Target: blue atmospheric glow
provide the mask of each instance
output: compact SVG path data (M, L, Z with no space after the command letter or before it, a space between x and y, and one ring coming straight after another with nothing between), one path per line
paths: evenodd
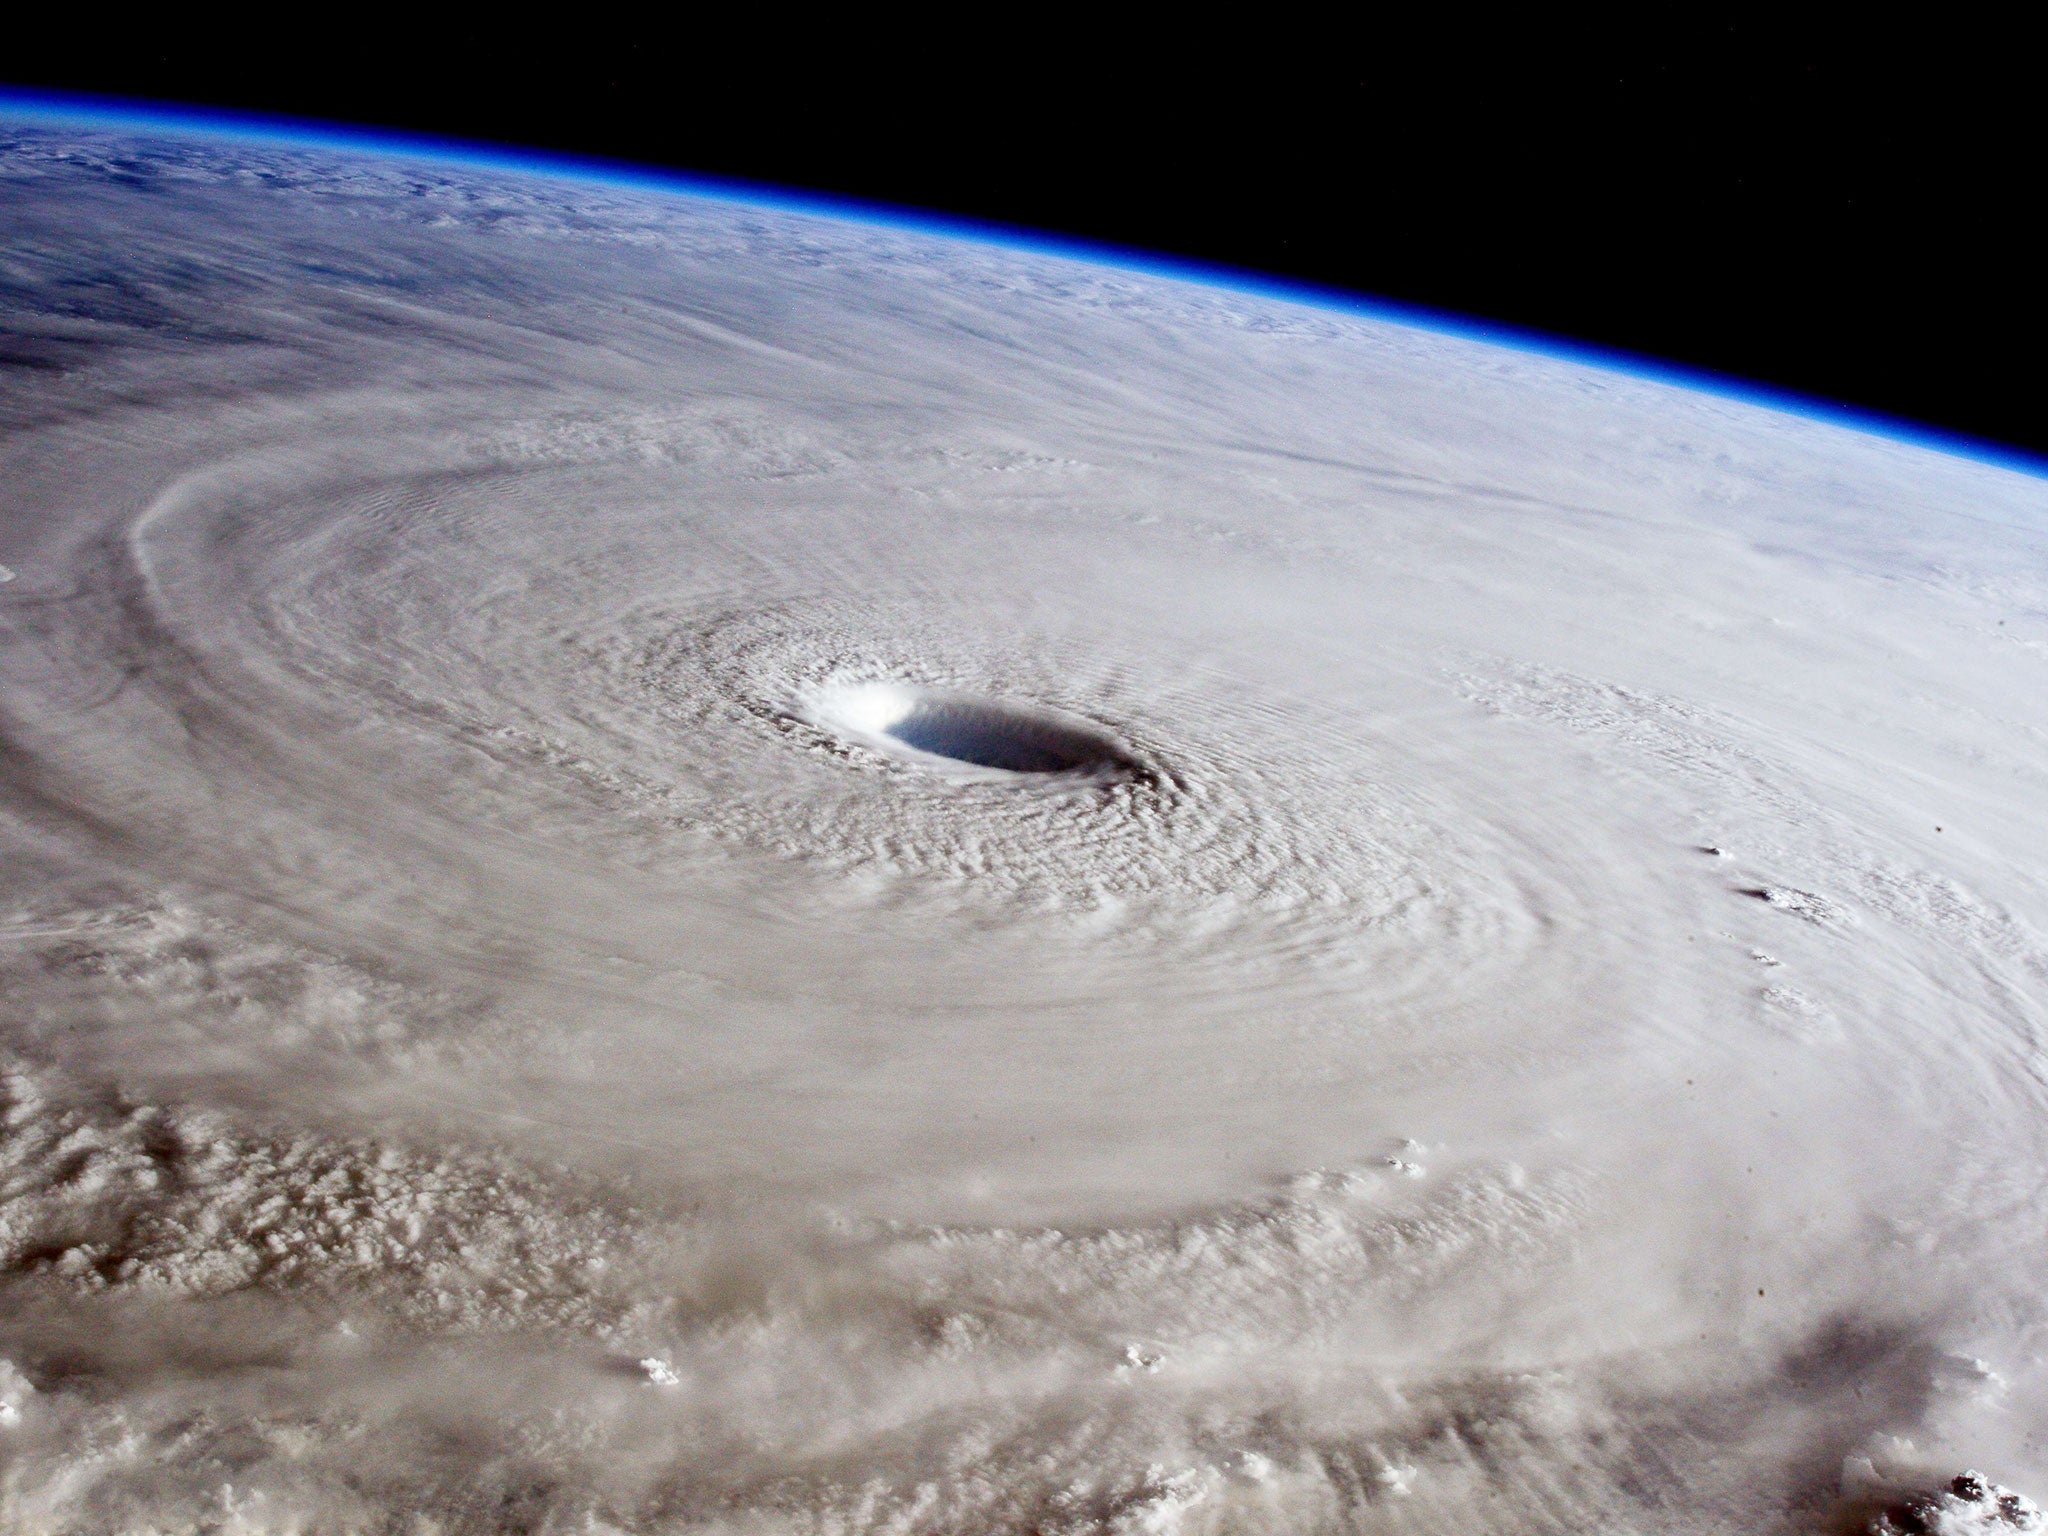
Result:
M793 190L730 178L556 152L507 147L404 131L298 120L225 109L122 100L0 86L0 119L28 125L182 135L246 145L350 152L674 195L826 218L1029 253L1388 322L1682 388L2048 479L2048 461L2019 448L1729 375L1490 320L1229 266L973 219L818 192Z

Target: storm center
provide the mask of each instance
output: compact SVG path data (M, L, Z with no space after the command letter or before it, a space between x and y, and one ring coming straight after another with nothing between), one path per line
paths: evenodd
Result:
M1010 775L1099 774L1129 770L1137 766L1128 753L1103 732L1044 709L957 694L927 691L901 684L877 682L837 688L815 700L805 713L817 724L879 751L941 767L956 767Z

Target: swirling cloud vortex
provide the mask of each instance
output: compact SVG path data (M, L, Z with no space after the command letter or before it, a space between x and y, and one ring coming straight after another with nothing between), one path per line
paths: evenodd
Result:
M1367 313L801 208L326 147L38 124L5 132L0 788L5 1054L0 1506L15 1529L833 1531L1822 1530L1974 1466L2023 1486L2041 1481L2048 871L2048 515L2034 474L1854 426Z

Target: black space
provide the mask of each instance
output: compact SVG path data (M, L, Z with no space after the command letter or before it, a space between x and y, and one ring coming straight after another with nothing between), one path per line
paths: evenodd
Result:
M373 28L274 43L190 22L84 45L75 36L0 44L0 77L12 83L330 118L634 160L932 208L1294 276L1666 357L2048 454L2040 360L2048 339L2037 222L2048 139L2032 44L2018 36L1918 20L1898 31L1715 17L1604 28L1527 18L1506 29L1474 12L1398 27L1369 14L1333 29L1275 12L1235 11L1153 37L1065 9L941 15L925 30L882 33L865 14L820 26L790 11L706 32L696 17L662 26L553 13L548 30Z

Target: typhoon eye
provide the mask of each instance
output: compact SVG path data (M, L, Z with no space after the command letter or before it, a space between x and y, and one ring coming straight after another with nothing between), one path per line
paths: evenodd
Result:
M804 718L835 736L956 779L976 779L1066 776L1094 779L1129 776L1143 769L1138 760L1101 729L1048 709L886 682L838 686L822 691L798 708Z

